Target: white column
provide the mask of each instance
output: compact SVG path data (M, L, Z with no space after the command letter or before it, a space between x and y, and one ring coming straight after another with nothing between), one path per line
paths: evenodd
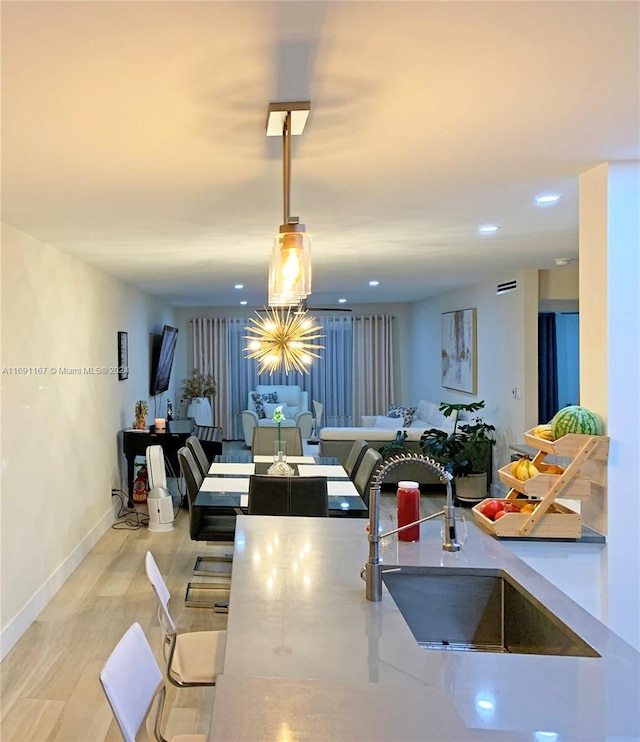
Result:
M605 622L628 642L640 650L640 301L640 162L604 163L580 176L580 403L603 417L611 441L608 474L607 539L603 572L606 579L603 615Z

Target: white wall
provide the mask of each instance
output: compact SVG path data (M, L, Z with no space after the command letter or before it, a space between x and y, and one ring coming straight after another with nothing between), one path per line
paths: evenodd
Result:
M2 224L2 392L1 605L2 657L9 650L115 518L111 487L122 487L127 475L122 465L120 430L132 424L135 400L149 398L150 333L159 333L165 322L172 324L173 311L122 282L10 226ZM117 366L117 331L128 331L130 375L127 381L119 381L116 373L86 374L84 368ZM60 374L60 367L82 369L80 374ZM30 374L9 373L18 367L32 370ZM34 366L45 371L39 375L33 372Z
M606 422L606 431L611 440L608 467L607 546L605 550L607 598L605 620L610 627L639 650L640 646L640 434L640 258L638 248L640 241L640 162L604 163L580 176L580 234L581 404L601 415Z
M506 276L496 276L494 280L476 284L413 304L410 329L411 345L411 398L416 400L459 402L486 401L486 408L480 415L497 427L497 442L494 453L494 466L503 466L509 459L508 445L523 441L523 432L537 422L537 271L526 271ZM477 394L473 395L445 389L441 384L441 312L477 307ZM515 291L497 296L496 284L516 278L518 287ZM519 389L520 399L514 399L512 393L513 388Z

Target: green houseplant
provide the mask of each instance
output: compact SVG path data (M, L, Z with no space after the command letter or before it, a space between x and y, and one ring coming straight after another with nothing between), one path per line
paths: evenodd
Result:
M187 416L195 420L196 425L210 426L213 424L212 403L212 398L217 394L216 383L211 374L203 374L196 368L192 373L191 377L183 380L184 388L184 396L188 401Z
M190 378L183 380L184 388L184 395L186 399L190 400L198 398L206 398L213 397L216 393L216 382L211 375L201 374L199 370L195 369Z
M437 429L426 430L421 437L420 446L423 453L441 463L454 476L457 498L464 501L475 502L482 499L486 496L489 474L491 470L491 458L492 448L495 444L495 427L477 416L471 421L460 423L460 412L474 413L486 407L484 401L469 403L441 403L439 409L447 418L455 415L453 431L450 433Z
M385 461L396 455L409 453L409 449L406 444L407 435L406 431L398 430L395 439L392 441L387 443L380 448L379 451Z

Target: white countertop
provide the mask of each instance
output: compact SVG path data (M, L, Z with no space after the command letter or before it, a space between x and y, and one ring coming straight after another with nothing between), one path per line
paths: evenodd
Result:
M640 655L503 546L469 523L469 540L460 553L451 554L440 549L440 521L423 524L421 542L400 543L393 537L383 542L382 557L386 564L504 569L603 656L599 658L559 657L420 649L385 587L381 603L366 602L360 572L367 555L366 520L240 516L237 523L224 675L218 679L210 740L425 740L462 742L467 740L549 742L640 739L638 693L640 686Z

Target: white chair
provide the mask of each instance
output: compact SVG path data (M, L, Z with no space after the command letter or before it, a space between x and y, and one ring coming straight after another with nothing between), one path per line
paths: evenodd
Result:
M302 438L306 439L311 435L312 413L310 412L308 392L302 390L299 385L257 385L255 391L250 392L248 396L247 408L242 414L243 432L246 446L251 446L254 427L273 427L271 408L280 405L286 405L284 412L287 419L282 423L282 427L295 426L300 427ZM256 395L267 396L267 401L261 399L260 404L256 405ZM276 400L270 403L269 399Z
M146 574L153 587L158 603L158 618L163 633L164 653L168 680L177 687L207 686L216 684L217 676L223 671L226 642L226 631L203 631L178 633L168 608L170 594L151 552L147 551L145 559Z
M123 738L127 742L135 742L138 733L145 723L146 717L157 699L154 729L154 735L157 742L167 742L161 731L162 718L165 704L166 689L161 670L156 661L153 652L139 623L134 623L121 638L100 672L100 681ZM182 734L171 738L170 742L206 742L206 735Z

